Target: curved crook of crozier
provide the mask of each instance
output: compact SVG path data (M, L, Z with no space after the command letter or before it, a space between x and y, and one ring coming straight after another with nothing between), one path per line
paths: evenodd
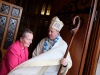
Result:
M73 34L75 35L78 30L80 26L80 17L79 16L75 16L73 20L73 25L75 25L77 17L79 21L78 20L78 24L77 27L76 27L73 29L72 30Z

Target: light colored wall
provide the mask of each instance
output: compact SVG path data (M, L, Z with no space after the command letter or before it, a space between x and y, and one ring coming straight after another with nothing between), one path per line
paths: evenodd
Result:
M99 56L98 62L97 66L96 75L100 75L100 54Z

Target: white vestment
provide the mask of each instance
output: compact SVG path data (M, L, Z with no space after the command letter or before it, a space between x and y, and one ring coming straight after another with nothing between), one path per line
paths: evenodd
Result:
M43 53L43 49L46 38L45 38L42 40L41 41L36 48L33 53L33 58L32 58L16 67L9 73L7 74L10 75L57 75L57 71L58 73L61 57L62 59L67 49L67 45L65 41L60 37L58 41L54 45L51 49L46 52ZM60 75L65 75L69 69L70 69L72 65L72 62L69 51L68 54L66 58L68 62L68 63L67 67L63 67Z

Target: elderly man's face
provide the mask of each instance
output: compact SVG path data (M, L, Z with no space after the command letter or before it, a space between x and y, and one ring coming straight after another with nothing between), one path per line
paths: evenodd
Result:
M53 28L49 27L49 30L48 35L51 40L53 40L58 36L59 32Z

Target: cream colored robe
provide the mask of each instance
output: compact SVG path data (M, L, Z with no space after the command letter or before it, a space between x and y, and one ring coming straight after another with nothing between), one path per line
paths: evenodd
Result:
M65 41L60 37L59 39L52 48L48 51L44 53L42 53L43 51L43 49L46 38L45 38L42 40L41 41L38 45L36 49L34 50L33 54L33 58L32 58L25 62L21 64L12 70L8 75L57 75L57 71L58 73L61 58L63 57L65 52L67 48L67 45ZM65 75L69 69L70 69L72 65L72 62L69 51L66 59L68 60L68 64L67 67L63 67L61 73L61 75Z

